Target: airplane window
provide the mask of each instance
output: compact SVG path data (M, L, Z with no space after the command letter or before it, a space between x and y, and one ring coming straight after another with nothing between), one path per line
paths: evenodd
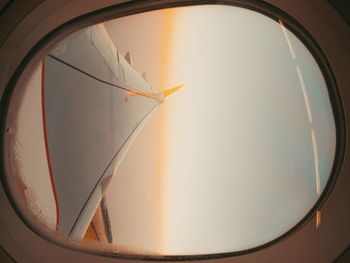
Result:
M258 12L240 7L221 5L200 5L157 10L127 16L86 27L62 39L36 66L29 77L15 88L10 101L5 132L4 156L10 191L23 217L35 228L44 229L50 238L92 249L123 254L158 256L219 254L244 251L264 245L284 235L304 219L315 207L330 180L336 151L336 125L326 79L312 53L282 19L274 19Z

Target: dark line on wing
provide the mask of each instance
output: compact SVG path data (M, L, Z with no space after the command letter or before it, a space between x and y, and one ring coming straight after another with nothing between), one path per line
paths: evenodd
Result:
M102 179L106 172L113 162L117 156L128 140L135 131L146 118L159 104L157 104L151 108L145 115L141 120L134 128L124 141L122 145L119 148L116 153L108 164L106 168L104 170L102 174L92 190L78 215L77 219L76 219L70 232L69 235L71 235L74 229L82 214L86 207L88 202L95 191L97 187L100 183Z
M129 91L144 97L151 99L157 100L157 99L146 95L139 91L125 88L126 87L119 86L115 84L109 82L99 78L91 74L76 67L54 56L50 54L48 56L65 65L80 72L81 73L86 75L98 81L111 86L127 91Z

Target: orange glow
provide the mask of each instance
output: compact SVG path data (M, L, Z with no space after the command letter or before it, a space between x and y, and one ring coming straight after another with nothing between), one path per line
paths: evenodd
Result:
M165 181L164 174L165 169L164 164L166 160L166 128L167 112L165 106L161 112L160 110L159 119L160 117L159 125L157 128L158 141L157 152L158 157L159 155L159 160L157 168L157 187L156 185L157 193L157 252L162 253L164 249L164 218L165 214L164 197L165 197L164 192ZM168 86L169 69L171 58L172 42L174 27L175 11L170 9L166 9L168 10L163 10L164 16L161 50L161 60L159 73L160 75L160 89L164 91L164 87Z
M107 231L105 225L102 210L100 205L96 210L94 215L85 234L84 239L91 240L100 241L104 243L109 243L107 236Z
M98 241L97 235L96 234L93 228L93 226L91 222L85 234L84 238L85 240L89 240Z
M321 223L321 212L319 209L316 214L316 229L319 228L319 227Z

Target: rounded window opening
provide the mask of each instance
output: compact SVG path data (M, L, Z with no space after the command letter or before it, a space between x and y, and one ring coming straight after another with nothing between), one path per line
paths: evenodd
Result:
M258 247L278 239L299 224L316 205L330 179L336 151L336 127L327 84L319 66L309 50L297 36L285 26L283 19L275 20L257 12L239 7L222 5L204 5L156 10L115 19L79 30L58 43L42 60L23 85L16 87L10 102L4 136L4 162L10 191L27 221L35 227L45 229L51 238L63 239L72 244L77 243L86 248L138 255L196 255L238 252ZM321 213L317 212L315 227L319 227Z

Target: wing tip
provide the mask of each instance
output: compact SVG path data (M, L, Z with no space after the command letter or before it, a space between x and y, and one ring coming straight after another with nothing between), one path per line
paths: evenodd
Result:
M176 92L184 88L184 84L180 84L182 85L178 85L172 88L168 89L164 91L163 92L163 98L166 99L170 96L174 94Z

